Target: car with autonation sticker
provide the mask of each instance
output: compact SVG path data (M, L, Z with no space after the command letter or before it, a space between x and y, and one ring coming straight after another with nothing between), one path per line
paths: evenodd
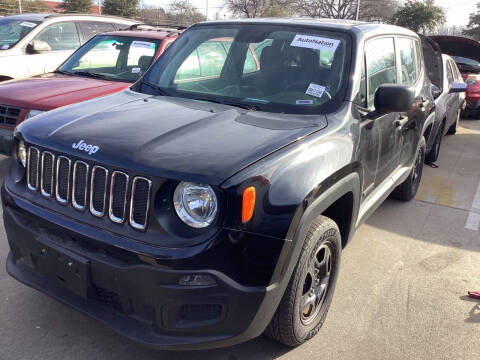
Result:
M13 139L13 131L16 126L23 121L44 112L63 106L114 93L129 87L145 73L148 68L178 36L181 30L174 28L155 28L143 26L134 26L131 30L110 32L97 35L79 49L57 69L50 73L27 78L10 80L0 83L0 154L11 155Z
M100 321L120 333L143 344L170 349L194 349L226 346L242 342L265 333L288 346L297 346L314 336L322 326L332 299L339 271L341 252L359 226L390 194L406 202L414 197L421 178L426 147L425 131L435 118L431 84L426 76L419 37L409 30L389 25L313 19L261 19L199 23L186 30L132 87L118 93L57 109L28 120L16 127L10 170L2 189L4 223L10 247L7 263L8 273L16 279ZM407 68L409 77L401 77L403 67Z

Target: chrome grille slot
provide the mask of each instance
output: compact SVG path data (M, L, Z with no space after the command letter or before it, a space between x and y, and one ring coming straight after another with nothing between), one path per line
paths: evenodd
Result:
M129 221L131 226L135 228L140 230L144 230L147 226L147 222L150 198L151 182L149 179L141 177L134 177L132 185L132 189L130 203L130 214Z
M5 125L12 125L12 126L16 125L20 116L22 110L21 108L5 105L0 105L0 124Z
M91 180L90 199L90 212L95 216L100 217L104 216L105 212L106 192L107 188L108 176L108 170L100 166L94 166L92 170Z
M70 186L70 176L71 160L64 156L59 156L57 160L56 175L56 200L60 203L64 205L68 203Z
M109 213L109 218L113 221L117 223L124 223L126 216L126 207L129 176L122 172L118 171L114 171L112 174L110 188Z
M28 188L32 191L37 191L38 189L39 175L40 153L38 149L34 147L30 147L28 153L28 159L27 180L27 184Z
M41 178L40 187L42 195L48 198L52 198L54 191L54 177L55 157L53 154L47 151L43 151L41 158Z
M72 205L75 209L83 211L87 205L87 189L88 185L89 165L82 161L77 161L74 163L73 174L72 197Z

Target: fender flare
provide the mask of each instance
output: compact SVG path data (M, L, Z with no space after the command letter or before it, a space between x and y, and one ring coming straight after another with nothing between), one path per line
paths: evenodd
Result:
M350 222L350 229L344 244L348 243L355 231L355 223L358 215L360 200L360 175L356 172L352 172L339 180L333 185L324 191L309 205L304 210L299 221L294 230L294 234L290 242L290 246L286 247L280 256L279 261L282 265L277 267L272 277L272 283L279 282L283 293L289 281L301 250L307 233L313 220L323 213L336 201L349 192L353 194L353 204ZM302 208L301 204L298 209ZM303 203L305 205L306 199Z

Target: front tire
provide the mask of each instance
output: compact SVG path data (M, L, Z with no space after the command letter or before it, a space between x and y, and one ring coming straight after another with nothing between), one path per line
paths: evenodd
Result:
M430 151L426 154L425 159L427 163L432 163L438 160L441 143L443 135L444 127L444 126L443 122L440 128L437 132L434 142Z
M405 181L401 184L392 192L392 197L396 198L402 201L408 201L412 200L415 196L417 192L420 183L423 170L423 166L425 159L425 153L426 145L425 138L422 137L421 143L417 152L414 165L409 175Z
M340 265L341 237L337 224L332 220L324 216L320 216L312 222L308 231L296 266L279 306L266 331L268 336L279 342L292 347L298 346L313 337L320 329L326 317L332 299Z

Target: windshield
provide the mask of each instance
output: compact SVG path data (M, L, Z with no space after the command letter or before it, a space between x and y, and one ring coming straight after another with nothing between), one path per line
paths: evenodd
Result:
M196 26L184 33L168 50L151 69L135 89L144 93L167 95L221 103L259 110L290 113L318 113L325 109L344 88L347 39L341 34L311 29L286 26L258 25L220 25Z
M462 64L476 66L480 66L480 62L479 62L475 60L459 56L452 56L452 57L457 64Z
M136 38L121 36L98 35L83 46L66 61L57 71L82 76L102 78L108 80L126 82L134 82L140 78L149 67L155 58L155 55L160 46L162 39L156 39Z
M8 18L0 18L0 50L6 50L12 47L37 26L41 22L35 21L16 20Z

